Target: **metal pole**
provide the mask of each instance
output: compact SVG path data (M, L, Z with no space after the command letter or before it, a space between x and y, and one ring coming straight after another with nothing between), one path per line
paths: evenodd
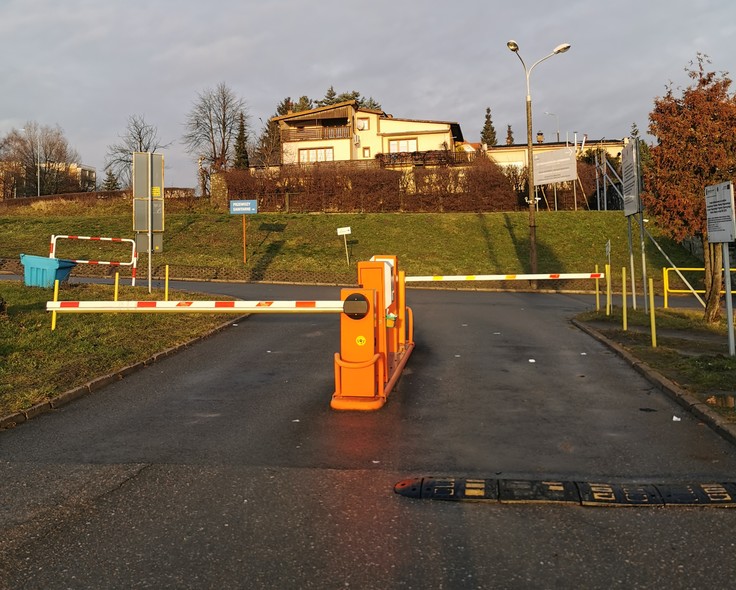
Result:
M632 306L635 311L637 308L636 294L635 279L635 268L633 248L632 229L631 216L627 216L628 228L628 242L630 263L631 275L632 278L631 283Z
M736 356L736 347L734 333L734 318L733 313L732 290L730 264L729 244L725 242L722 243L723 253L724 277L726 296L727 322L728 328L729 352L730 357Z
M148 212L147 210L148 220L148 289L149 295L152 291L152 270L153 232L152 228L153 216L153 205L151 185L152 185L152 153L148 152L147 180Z
M527 121L528 169L528 189L529 211L530 249L530 260L531 274L537 274L536 224L535 217L536 202L534 192L533 144L532 135L532 101L529 92L529 71L527 77L526 117Z
M600 172L599 167L598 152L596 151L594 155L595 160L596 182L597 207L597 210L600 211L601 209L601 205L600 182Z
M636 191L639 204L639 214L642 263L642 273L644 289L645 313L648 299L647 296L647 280L646 257L645 249L646 241L643 212L643 208L640 196L641 192L641 168L639 146L639 142L638 139L634 145L634 152L637 165ZM651 307L654 307L653 302Z
M643 216L643 212L640 210L639 217L640 227L641 247L642 269L642 275L644 287L645 314L647 311L647 304L648 300L647 295L647 275L646 262L645 243L646 245L645 237L645 233Z

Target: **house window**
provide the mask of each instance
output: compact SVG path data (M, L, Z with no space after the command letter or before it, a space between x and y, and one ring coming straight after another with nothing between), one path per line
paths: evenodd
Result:
M311 163L333 161L334 159L333 152L333 148L323 148L301 149L299 151L299 163Z
M370 124L369 126L370 119L368 118L358 118L356 122L356 126L358 131L365 131L370 129Z
M370 147L364 147L363 150L363 158L370 158Z
M417 152L417 139L403 139L399 140L389 140L389 153L412 152Z

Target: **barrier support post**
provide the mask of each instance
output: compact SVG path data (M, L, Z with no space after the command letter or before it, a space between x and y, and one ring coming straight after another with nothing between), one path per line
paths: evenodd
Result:
M627 331L628 327L627 326L627 280L626 269L624 266L622 269L622 313L623 331Z
M596 312L600 311L600 280L596 276L595 281L595 285L596 305ZM599 271L599 267L596 263L595 268L595 274L598 275Z
M612 305L611 297L612 299L611 290L611 269L609 264L605 264L606 284L606 316L611 316L611 303Z
M650 318L651 334L652 348L657 348L656 320L655 315L654 297L653 278L648 278L649 292L648 294L649 298Z
M119 291L119 272L115 272L114 291L114 301L118 301Z
M54 282L54 297L53 301L56 302L58 301L59 287L59 281L57 278ZM53 332L56 328L57 316L57 312L53 310L52 315L51 329Z
M668 295L669 289L668 278L669 274L667 268L663 267L662 272L663 270L663 286L664 294L663 292L664 302L664 309L668 309Z

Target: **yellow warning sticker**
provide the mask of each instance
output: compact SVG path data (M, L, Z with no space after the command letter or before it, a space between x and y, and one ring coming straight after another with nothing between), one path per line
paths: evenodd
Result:
M151 193L152 197L160 197L161 195L161 187L159 186L152 186L151 189Z
M367 341L366 337L361 335L356 338L356 344L359 346L364 346L366 345Z

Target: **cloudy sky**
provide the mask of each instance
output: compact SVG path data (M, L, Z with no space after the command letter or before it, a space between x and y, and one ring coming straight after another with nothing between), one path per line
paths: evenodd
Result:
M520 62L506 47L507 40L515 39L528 66L563 42L571 43L572 49L537 66L531 76L535 132L541 130L551 139L559 129L563 139L576 131L592 139L625 137L634 121L644 132L654 97L663 95L667 82L681 87L689 82L683 69L701 52L710 55L713 70L736 72L736 2L732 0L557 0L454 0L373 0L363 3L332 0L144 0L0 0L0 136L31 121L60 127L85 164L95 166L101 179L108 145L119 141L130 115L140 115L157 128L162 142L174 142L165 152L167 186L196 186L196 162L180 144L186 117L198 93L224 82L247 103L250 127L255 135L285 96L321 98L331 84L338 93L355 90L380 102L384 110L398 117L459 122L467 141L477 141L488 106L501 143L510 123L517 142L525 142L525 76Z

